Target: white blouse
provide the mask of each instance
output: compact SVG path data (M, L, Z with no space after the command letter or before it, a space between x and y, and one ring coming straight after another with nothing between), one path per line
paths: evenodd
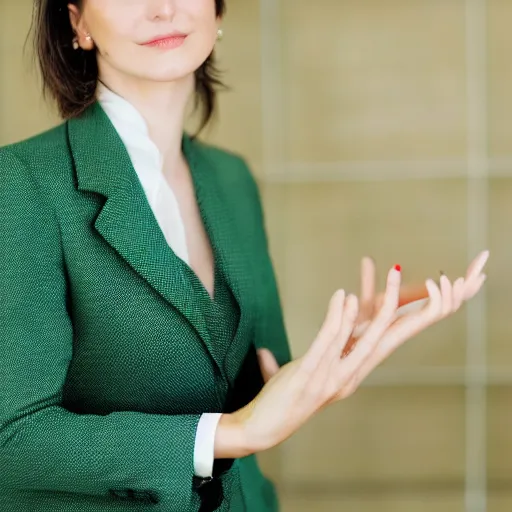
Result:
M152 210L168 244L175 254L185 262L189 263L189 257L184 224L175 194L162 173L163 159L157 147L150 138L147 125L142 115L133 105L101 83L99 83L97 93L98 101L109 118L120 137L126 148ZM194 467L196 476L207 477L212 475L214 459L214 443L216 429L222 413L206 413L201 416L196 433L194 455Z

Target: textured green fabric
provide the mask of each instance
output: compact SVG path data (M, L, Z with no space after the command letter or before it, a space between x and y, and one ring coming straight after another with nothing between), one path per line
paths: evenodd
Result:
M234 341L240 318L240 309L227 283L221 270L217 266L215 270L214 293L214 298L212 301L207 293L199 294L195 295L204 303L201 307L202 311L206 318L206 323L215 353L219 360L224 361L232 342ZM192 277L196 286L202 286L199 280L194 274Z
M214 249L215 258L240 309L234 337L224 354L218 353L185 267L168 246L152 212L124 146L97 102L81 116L34 138L0 149L0 510L22 512L120 511L135 510L177 512L198 511L201 500L193 484L193 450L197 423L202 412L230 411L250 399L260 386L254 347L270 347L281 364L290 358L256 185L242 158L183 136L183 149L191 169L201 214ZM220 510L256 512L277 510L272 486L261 474L253 456L237 460L218 477L223 481L225 498Z

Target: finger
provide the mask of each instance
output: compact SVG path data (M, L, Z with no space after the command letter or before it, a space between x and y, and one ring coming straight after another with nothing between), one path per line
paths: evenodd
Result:
M361 337L372 322L369 320L367 320L361 323L357 323L356 327L354 328L353 335L356 339Z
M400 290L399 301L398 306L400 308L408 306L411 303L415 303L424 300L428 299L428 290L424 284L417 285L410 285L402 286ZM383 302L383 294L378 294L374 301L374 311L379 310Z
M464 299L464 286L465 282L464 278L460 277L455 282L453 286L453 313L459 310Z
M373 301L375 296L376 276L376 267L373 259L369 257L363 257L361 264L361 302Z
M464 289L464 300L469 300L475 296L480 290L487 278L486 274L480 274L478 277L469 282L465 282Z
M336 357L340 357L348 343L354 331L358 314L358 298L354 295L348 295L346 302L345 310L341 327L339 332L335 346L335 353Z
M337 365L344 350L352 336L355 327L358 314L358 299L355 295L351 294L345 299L344 309L341 326L337 335L333 340L330 348L325 353L323 360L321 364L325 366L325 371L327 372L334 367L337 373Z
M383 337L379 351L384 350L386 354L385 357L402 343L414 336L431 324L442 317L443 301L442 294L440 290L433 280L430 279L425 282L429 295L429 299L421 309L406 314L397 320Z
M438 286L432 279L428 279L425 283L429 294L429 300L425 308L425 318L431 321L435 320L441 315L443 307L443 299L441 290Z
M376 268L373 259L369 257L364 257L361 262L361 280L359 321L362 322L370 318L373 314L376 289Z
M443 274L440 279L441 299L442 304L441 311L441 316L448 316L452 312L453 308L453 292L451 283L447 276Z
M479 254L471 263L468 268L466 276L464 288L465 288L464 296L464 300L468 300L475 296L480 289L483 283L481 276L482 276L482 271L489 257L489 251L487 250Z
M384 293L379 293L376 297L374 301L373 314L374 314L380 310L383 304L384 300Z
M381 336L393 320L398 305L401 276L401 272L395 268L388 272L387 284L382 307L375 318L366 330L363 336L358 341L351 353L344 360L347 364L347 371L349 374L357 369L371 353L379 341Z
M480 253L470 264L467 271L466 277L466 281L478 277L481 273L491 253L487 250Z
M262 375L265 383L269 381L279 370L279 366L273 354L270 350L264 348L257 350L257 354Z
M406 341L416 335L432 323L435 318L441 318L442 302L442 295L438 287L431 279L426 282L426 287L429 292L429 301L421 310L417 310L398 319L386 333L382 338L377 347L361 366L357 373L359 384L365 378L380 364L396 350L401 345Z
M334 338L337 336L342 322L345 299L345 294L344 290L339 290L331 297L326 317L317 335L310 348L304 357L304 362L306 369L311 371L315 369Z

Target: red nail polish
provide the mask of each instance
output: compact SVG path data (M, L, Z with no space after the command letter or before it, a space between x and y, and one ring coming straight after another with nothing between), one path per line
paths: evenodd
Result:
M394 266L395 270L398 270L396 271L401 272L401 266L397 264L397 265Z

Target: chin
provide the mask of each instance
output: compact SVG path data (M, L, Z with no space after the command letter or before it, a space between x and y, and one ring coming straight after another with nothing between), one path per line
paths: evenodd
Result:
M185 69L178 69L160 70L156 73L154 69L143 75L146 79L157 82L171 82L185 80L190 77L193 76L196 69L194 68L189 68Z
M162 82L169 82L184 79L194 74L197 69L204 63L207 57L197 59L181 59L170 57L167 59L160 59L149 67L145 65L146 69L143 75L152 80Z

